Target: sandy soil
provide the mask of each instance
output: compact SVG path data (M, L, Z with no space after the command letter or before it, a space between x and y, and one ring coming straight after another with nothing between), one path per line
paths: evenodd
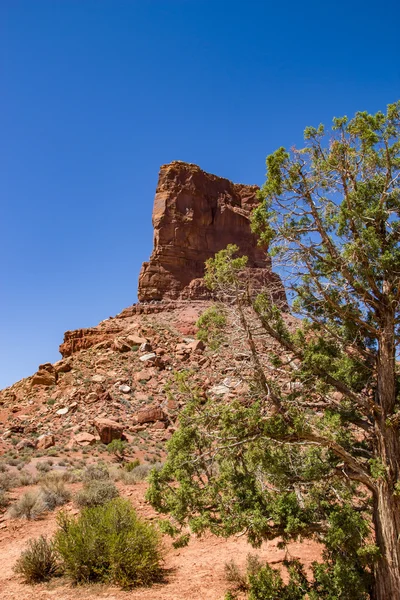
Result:
M0 524L0 600L95 600L99 599L118 600L223 600L227 586L224 574L224 564L233 559L239 565L243 565L249 552L256 554L262 559L279 568L285 555L284 551L277 549L277 542L268 542L257 550L252 549L242 537L226 540L209 535L199 539L193 539L186 548L176 549L172 548L169 539L165 540L166 551L165 564L166 579L165 583L126 592L110 586L72 586L64 579L56 579L47 584L40 584L32 586L22 583L20 578L14 574L12 568L28 540L42 535L51 536L56 527L55 512L41 520L30 522L20 520L6 521ZM144 500L145 483L132 486L119 487L122 495L130 499L140 514L150 519L154 517L154 512ZM319 548L314 542L292 543L290 547L290 554L295 557L299 557L307 567L319 557ZM65 509L75 512L74 506L70 503Z

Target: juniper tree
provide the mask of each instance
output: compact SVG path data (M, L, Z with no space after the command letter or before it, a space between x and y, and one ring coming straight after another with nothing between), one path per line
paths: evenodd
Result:
M177 525L189 524L194 532L209 530L225 536L244 531L253 545L281 535L283 544L297 537L316 537L325 544L324 564L314 566L314 578L303 595L311 598L400 600L400 439L399 374L396 360L400 336L400 102L388 106L386 114L357 113L354 118L334 118L332 130L326 134L324 126L306 128L304 149L279 149L267 158L267 180L260 193L260 204L253 216L253 229L272 254L286 285L290 308L285 315L273 303L268 289L254 297L241 274L247 259L235 255L237 248L231 246L207 263L207 281L237 314L253 359L254 376L249 396L230 402L206 399L182 379L189 400L180 420L180 427L169 443L169 455L164 469L153 476L149 497L160 510L172 514Z

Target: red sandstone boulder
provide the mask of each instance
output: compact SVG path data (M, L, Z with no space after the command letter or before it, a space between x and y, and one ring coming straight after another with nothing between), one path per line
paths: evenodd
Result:
M55 385L57 381L57 374L55 369L51 363L44 363L46 364L39 365L39 369L35 375L33 375L31 382L32 386L37 385L47 386Z
M55 439L53 434L43 434L38 437L37 442L37 449L42 450L47 449L55 445Z
M131 334L126 337L126 341L132 346L133 345L138 345L140 346L147 343L147 340L139 335Z
M94 420L94 424L97 430L100 437L102 443L109 444L112 440L117 439L121 439L123 434L123 426L115 421L105 418L98 418Z
M113 341L112 346L111 346L113 350L123 353L125 352L129 352L131 350L131 346L128 342L121 338L117 338Z
M37 446L36 445L33 441L26 438L23 438L16 446L16 450L20 451L21 450L28 448L34 448Z
M75 443L81 446L85 447L90 445L94 445L96 442L96 437L93 435L87 432L83 432L81 433L77 433L72 439L69 446L72 447L76 444Z
M137 413L137 423L140 424L150 423L154 423L158 421L165 421L166 416L160 407L153 407L155 408L150 408L142 410Z

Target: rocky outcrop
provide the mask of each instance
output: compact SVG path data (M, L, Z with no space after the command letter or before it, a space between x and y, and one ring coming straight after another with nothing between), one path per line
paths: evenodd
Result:
M110 346L116 335L121 331L121 327L115 327L111 326L107 327L102 327L98 326L96 327L79 329L72 331L66 331L64 335L64 341L59 347L60 352L64 358L70 356L76 352L101 344L105 347Z
M37 373L32 377L32 383L31 381L32 386L38 385L49 386L55 385L57 381L57 373L54 367L51 363L46 363L39 366Z
M202 281L205 261L230 243L237 244L241 254L248 257L249 275L257 287L268 285L276 299L285 302L285 294L279 277L272 273L270 261L264 250L257 245L257 240L250 230L250 214L258 202L257 195L258 186L235 184L226 179L202 171L198 166L177 161L161 167L153 208L154 248L149 261L143 264L139 278L138 298L142 303L154 300L177 299L193 300L209 298L209 292Z

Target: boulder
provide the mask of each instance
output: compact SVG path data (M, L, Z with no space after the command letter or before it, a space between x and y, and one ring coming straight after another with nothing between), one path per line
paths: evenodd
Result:
M115 338L111 346L113 350L123 353L125 352L129 352L131 349L131 345L128 343L123 339L119 337L120 338Z
M137 423L141 424L150 423L154 423L158 421L164 421L166 417L165 413L163 411L160 407L155 407L151 408L145 409L138 412L136 417Z
M64 373L68 372L72 370L72 360L70 359L64 359L57 362L53 365L56 372L57 373Z
M40 365L38 370L36 374L32 378L31 382L32 386L39 385L48 387L56 384L57 380L57 374L52 364L47 363L43 365Z
M26 438L25 438L18 442L16 446L16 450L20 451L26 448L35 448L36 446L36 444L32 441Z
M139 360L143 362L155 362L157 359L158 358L156 354L154 353L147 353L141 356L140 356Z
M137 382L141 381L142 382L146 382L150 380L156 372L154 369L142 369L134 374L134 380Z
M134 334L130 334L132 335L129 335L125 338L128 343L132 346L136 346L137 345L141 346L143 344L147 343L147 340L144 338L140 336Z
M123 431L124 427L120 424L110 419L106 418L95 418L94 423L100 437L102 443L109 444L112 440L117 439L121 439L123 436Z
M72 438L73 446L74 442L80 446L84 446L94 445L96 442L96 437L93 435L87 432L80 432L82 433L78 433Z
M125 394L129 393L131 390L130 386L126 385L120 385L119 387L119 391Z
M147 353L152 352L152 346L147 342L143 342L145 343L142 343L139 349L140 353L141 352Z
M47 449L55 445L55 439L53 434L43 434L38 437L37 442L37 448L38 450L42 450Z
M199 340L195 340L188 343L188 346L191 352L197 353L201 352L205 349L205 345L203 341Z

